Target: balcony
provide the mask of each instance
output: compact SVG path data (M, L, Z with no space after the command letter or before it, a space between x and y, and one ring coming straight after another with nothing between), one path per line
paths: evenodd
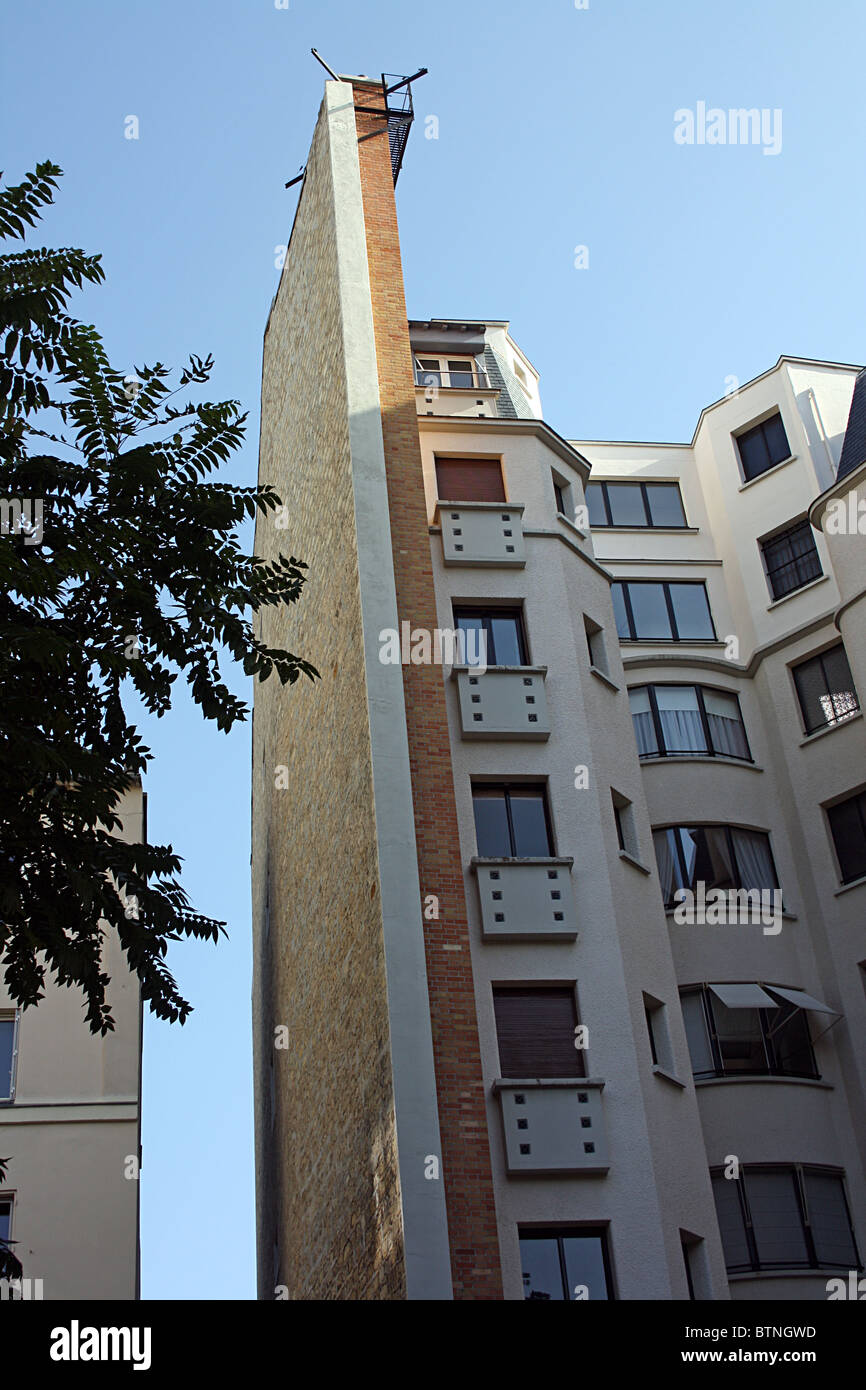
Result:
M443 369L427 370L416 365L415 370L415 385L435 392L441 389L460 390L492 389L487 374L476 367L450 371Z
M442 531L443 557L446 566L463 565L477 567L524 567L526 562L522 526L523 504L476 502L462 502L451 504L439 502L436 509L436 515Z
M488 941L574 941L578 934L571 873L573 857L559 857L527 859L487 858L474 857L470 866L477 879L481 913L482 938Z
M606 1174L610 1166L602 1103L603 1080L577 1078L496 1080L492 1089L499 1098L506 1152L506 1169L509 1175L579 1173Z
M457 682L462 734L464 739L512 739L544 741L549 738L550 728L544 683L547 667L489 667L483 672L471 667L455 669L452 677Z

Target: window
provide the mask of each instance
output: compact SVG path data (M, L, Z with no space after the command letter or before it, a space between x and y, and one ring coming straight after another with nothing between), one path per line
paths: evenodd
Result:
M557 512L565 516L570 520L575 520L572 501L572 488L568 481L560 475L553 472L551 476L556 502Z
M442 500L451 502L470 501L493 502L505 502L505 495L501 465L498 460L436 458L436 469L438 497Z
M591 527L683 528L687 526L679 486L676 482L590 482L585 489Z
M841 722L859 710L859 702L844 647L841 643L836 646L791 668L803 717L805 733L809 734Z
M819 1075L813 1050L806 1009L794 1005L782 995L777 996L772 986L744 984L712 985L681 992L681 1001L693 1072L696 1079L747 1074L794 1076L818 1079Z
M866 876L866 792L861 792L828 809L827 814L843 884Z
M787 529L759 542L763 557L769 585L774 601L782 598L821 576L823 572L812 529L807 518Z
M606 1229L573 1228L536 1230L521 1228L519 1232L521 1261L525 1299L572 1301L576 1299L609 1300L613 1298Z
M644 992L643 998L646 1023L651 1055L653 1064L661 1067L669 1072L673 1072L673 1053L669 1035L666 1006L662 1001Z
M415 357L415 379L417 385L437 388L441 387L457 389L487 388L488 382L485 373L479 370L476 361L471 358L451 358L435 356L433 357Z
M609 674L602 627L584 614L584 624L591 666L605 675Z
M11 1235L12 1217L13 1199L7 1195L0 1198L0 1242L9 1242Z
M17 1013L13 1011L1 1011L0 1016L0 1102L14 1100L17 1051Z
M735 436L741 462L744 479L748 481L762 474L790 457L791 453L783 423L780 414L776 413L766 420Z
M482 664L482 654L486 653L486 665L491 666L523 666L528 664L521 611L517 609L454 609L455 626L459 632L475 634L471 641L464 639L466 661L476 658L473 664Z
M472 789L478 853L481 858L550 857L553 853L548 811L544 787L533 784L517 784L510 786L475 784Z
M711 1174L727 1269L731 1273L777 1269L820 1268L861 1269L841 1172L816 1167L751 1165L741 1169L739 1178L726 1179L720 1171Z
M732 693L708 687L689 685L649 685L630 688L629 699L640 757L698 754L752 760L737 696Z
M715 636L704 581L665 582L649 581L617 581L612 584L611 591L618 634L622 640L714 640Z
M574 988L570 985L552 987L524 985L493 986L493 996L501 1075L507 1078L581 1077L585 1075L585 1050L575 1047L575 1031L578 1025Z
M611 797L619 849L633 858L638 858L638 850L637 837L634 822L632 802L611 787Z
M653 830L653 839L665 906L673 906L674 892L685 887L694 891L698 882L703 882L706 892L715 889L773 890L779 887L768 834L726 825L707 825L699 827L667 827Z

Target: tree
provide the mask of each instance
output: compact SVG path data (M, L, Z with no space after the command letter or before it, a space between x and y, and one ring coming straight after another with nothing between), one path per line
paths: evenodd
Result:
M260 681L275 673L283 684L319 676L313 665L288 651L267 648L254 634L250 613L299 600L306 566L294 556L269 563L243 551L236 531L242 521L282 505L273 487L239 487L209 478L243 441L246 417L235 400L212 403L176 397L208 381L213 359L192 357L173 391L161 362L125 377L111 365L97 330L67 315L71 291L103 281L100 258L67 248L24 250L0 256L0 675L0 957L13 1001L27 1008L43 998L46 973L83 994L92 1033L112 1030L102 949L105 923L117 936L151 1010L162 1019L185 1021L190 1010L165 962L169 942L190 936L217 942L225 924L195 913L179 880L180 860L170 845L124 844L118 837L117 798L142 775L152 755L124 711L124 696L134 689L149 712L159 717L170 711L175 680L183 674L204 717L228 732L249 710L224 683L220 662L227 656ZM43 162L17 186L0 188L0 239L24 238L53 199L61 169Z

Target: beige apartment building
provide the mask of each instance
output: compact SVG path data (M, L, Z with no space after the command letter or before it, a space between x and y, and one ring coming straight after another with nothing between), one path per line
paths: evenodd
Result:
M503 321L408 320L393 192L412 112L407 86L348 77L327 82L264 349L260 478L280 491L286 511L257 524L257 553L301 555L310 568L302 606L261 616L261 640L308 653L323 679L285 692L271 682L256 688L253 740L254 1016L259 1295L263 1299L826 1299L828 1279L859 1269L866 1242L864 1127L866 984L866 743L858 693L866 689L863 535L849 524L865 491L864 379L856 367L788 358L703 412L689 444L567 441L543 419L537 373Z
M131 1300L139 1298L139 1189L141 1081L141 1001L137 977L131 974L114 932L106 935L105 968L111 979L109 997L116 1028L104 1037L89 1033L78 992L46 981L45 996L36 1009L16 1010L0 981L0 1155L10 1159L6 1184L0 1188L0 1235L15 1242L13 1249L23 1265L22 1286L4 1291L8 1296L50 1300ZM131 843L146 838L144 796L139 785L126 793L118 809L124 838Z

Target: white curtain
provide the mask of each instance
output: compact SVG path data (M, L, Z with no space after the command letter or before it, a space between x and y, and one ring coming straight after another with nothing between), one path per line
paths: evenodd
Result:
M760 833L733 829L732 834L741 887L745 889L772 889L778 886L770 852L768 838Z

